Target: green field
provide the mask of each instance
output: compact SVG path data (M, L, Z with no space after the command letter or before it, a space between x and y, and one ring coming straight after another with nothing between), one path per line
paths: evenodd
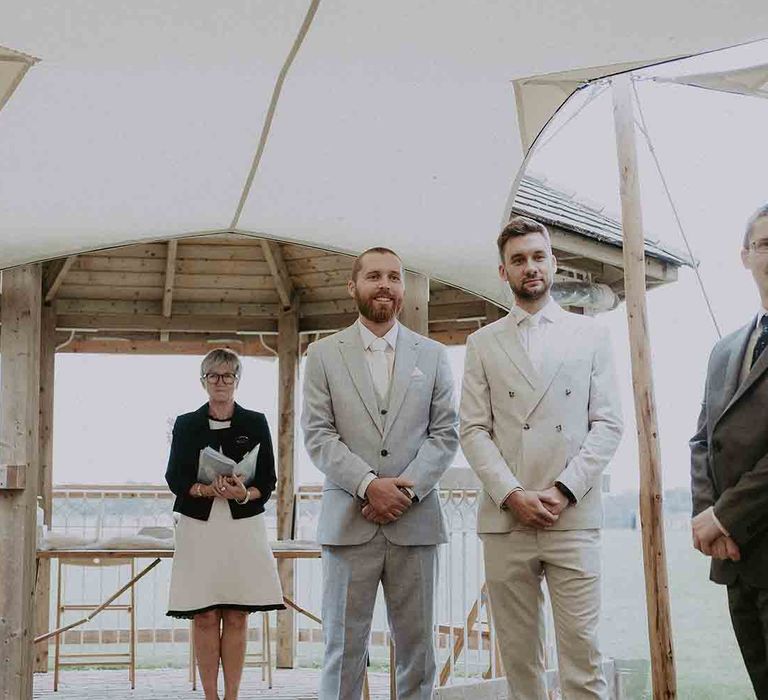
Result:
M725 588L708 582L708 560L692 548L688 529L673 529L666 533L679 698L683 700L754 700L754 695L741 659L729 619ZM604 530L604 569L602 646L605 654L620 660L649 659L641 542L639 532L630 530ZM649 697L650 682L636 674L632 681L631 700Z

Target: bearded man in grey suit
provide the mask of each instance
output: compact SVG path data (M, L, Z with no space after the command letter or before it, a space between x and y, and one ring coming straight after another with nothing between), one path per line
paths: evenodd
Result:
M618 446L622 429L621 412L607 333L594 319L563 311L550 296L556 266L547 229L536 221L515 216L498 236L499 272L514 294L516 303L509 315L473 333L468 339L461 405L461 443L466 457L484 486L478 514L478 531L483 541L486 577L492 612L511 700L547 700L544 665L544 626L542 582L545 578L552 603L563 697L569 700L608 698L597 640L600 600L601 475Z
M696 434L690 441L693 508L692 524L694 547L712 558L710 579L727 587L730 616L739 645L758 700L768 700L768 431L762 422L768 414L768 330L768 205L756 212L747 225L741 252L742 264L752 273L762 302L757 314L742 328L719 341L710 354L704 397Z
M306 448L314 464L326 475L317 537L322 549L324 583L322 609L325 651L319 698L323 700L359 700L363 684L371 622L379 581L383 587L391 632L395 646L397 695L400 700L426 700L431 697L435 671L433 639L433 608L437 561L437 545L447 540L436 483L452 461L458 447L457 424L452 375L444 346L409 330L396 321L405 294L401 259L390 249L376 248L363 252L355 261L347 289L358 305L359 318L351 327L311 344L306 361L302 423Z

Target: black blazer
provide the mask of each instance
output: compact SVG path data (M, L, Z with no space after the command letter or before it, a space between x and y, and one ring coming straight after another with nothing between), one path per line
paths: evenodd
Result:
M250 517L264 512L264 505L275 488L276 480L273 450L268 424L264 414L244 409L235 403L230 430L225 432L231 439L224 438L222 431L210 430L208 414L209 408L207 403L196 411L178 416L174 425L171 449L165 477L170 490L177 496L172 510L199 520L208 520L214 499L190 496L189 490L197 480L199 454L206 446L221 447L225 455L237 461L257 445L260 445L254 479L245 485L258 488L262 496L241 506L233 500L228 500L233 519Z

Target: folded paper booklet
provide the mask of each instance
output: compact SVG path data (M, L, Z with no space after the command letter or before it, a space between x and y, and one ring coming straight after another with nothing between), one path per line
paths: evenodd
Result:
M197 481L204 484L211 484L217 475L230 476L237 473L246 485L254 480L257 458L260 445L257 445L243 457L239 463L221 453L209 446L200 451Z

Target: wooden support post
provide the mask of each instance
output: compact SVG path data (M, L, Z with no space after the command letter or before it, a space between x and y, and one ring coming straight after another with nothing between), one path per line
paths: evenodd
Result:
M640 506L653 691L654 700L668 700L676 697L676 679L671 630L671 621L663 522L663 497L660 450L653 382L645 296L645 252L640 188L635 139L630 76L622 75L612 79L613 104L619 167L622 216L624 271L626 283L626 300L629 329L640 466Z
M294 298L291 308L280 312L278 323L278 364L279 368L277 446L278 467L277 502L277 535L279 540L288 540L293 538L295 478L294 467L296 399L299 359L299 326L298 299ZM293 668L295 661L295 615L291 608L277 614L277 647L276 664L278 668ZM294 579L294 559L280 559L277 564L284 595L295 600Z
M428 336L429 278L406 270L405 277L405 295L402 309L399 318L400 322L411 330L424 336Z
M2 401L0 405L0 463L23 466L25 471L25 488L14 491L0 490L0 649L0 699L5 700L32 700L34 626L33 610L36 564L36 503L39 469L40 318L41 314L42 276L40 265L29 265L4 271L2 283L2 329L0 333L0 357L2 380Z
M39 450L40 468L38 483L38 492L42 499L45 526L50 527L52 520L52 485L53 429L56 329L56 315L52 306L43 306L41 321L40 384L39 414L40 418L40 446ZM49 630L50 616L50 575L51 563L49 559L40 559L38 569L35 593L35 635L39 636ZM45 673L48 669L48 654L49 646L47 642L35 645L35 659L34 672Z

